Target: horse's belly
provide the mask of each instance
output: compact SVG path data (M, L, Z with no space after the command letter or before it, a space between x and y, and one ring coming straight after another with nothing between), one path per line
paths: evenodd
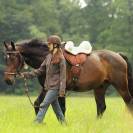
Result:
M87 87L89 86L83 86L79 84L76 83L72 84L74 83L70 84L71 85L67 86L67 90L70 90L80 92L84 92L92 89Z
M92 82L89 83L88 81L87 83L78 81L75 82L76 81L72 82L68 85L67 86L67 90L71 90L75 91L80 92L88 91L99 87L97 86L100 86L100 83L96 83Z
M91 90L96 88L101 85L99 84L101 83L96 82L98 83L90 82L86 83L83 83L79 82L81 83L77 83L77 88L78 86L79 90L84 91Z
M84 72L86 71L82 71L82 72L79 78L77 84L76 82L76 86L79 86L77 87L84 91L85 90L89 90L97 88L103 83L105 78L104 73L98 70L96 71L98 72L92 72L91 70L89 71Z

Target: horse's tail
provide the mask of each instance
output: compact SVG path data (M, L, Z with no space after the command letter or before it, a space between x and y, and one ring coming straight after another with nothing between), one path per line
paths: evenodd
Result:
M131 95L133 98L133 81L132 68L131 64L126 56L120 53L118 54L126 61L127 65L128 79L128 88Z

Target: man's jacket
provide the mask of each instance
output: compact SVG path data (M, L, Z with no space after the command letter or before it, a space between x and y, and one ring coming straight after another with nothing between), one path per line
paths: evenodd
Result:
M51 62L52 56L51 52L50 54L48 54L43 62L40 67L40 68L34 70L30 72L26 72L24 73L25 77L30 78L36 77L45 73L46 71L46 77L44 85L46 90L53 89L59 89L59 91L64 91L65 93L66 85L66 62L64 57L63 55L63 59L61 56L59 63L55 64L52 64Z

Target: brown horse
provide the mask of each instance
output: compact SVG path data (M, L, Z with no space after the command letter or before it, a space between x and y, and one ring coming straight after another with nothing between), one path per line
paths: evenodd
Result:
M86 61L80 66L81 70L80 74L76 82L74 81L73 83L73 76L71 72L71 66L68 61L67 64L67 89L69 90L73 88L76 91L85 91L93 89L94 91L95 99L97 106L97 115L100 116L102 115L106 108L105 99L105 94L106 90L109 85L113 85L123 99L125 103L130 111L133 109L133 104L132 95L133 97L132 74L131 67L126 56L107 50L97 50L99 51L94 51L88 56ZM5 42L7 66L5 70L5 74L4 76L5 80L8 84L12 84L12 83L14 79L14 74L15 74L19 71L20 71L22 65L24 61L29 65L35 68L38 68L48 52L47 46L44 44L40 43L36 40L33 40L26 43L21 43L21 45L14 45L13 41L12 43L8 45ZM42 92L37 100L38 104L40 104L42 100L45 95L42 95L43 91ZM40 80L44 79L44 77L42 78L41 76Z

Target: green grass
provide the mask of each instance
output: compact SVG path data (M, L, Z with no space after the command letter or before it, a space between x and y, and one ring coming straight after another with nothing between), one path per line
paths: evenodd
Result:
M66 117L68 124L67 126L61 126L58 122L51 108L51 106L49 109L47 113L45 119L45 123L47 124L37 124L33 123L33 121L35 117L34 111L27 98L28 97L20 96L0 96L0 133L132 133L133 131L133 119L126 110L125 106L121 98L106 98L107 108L106 112L104 114L103 118L99 120L96 119L96 108L94 98L82 97L83 98L75 97L67 97L67 110ZM32 96L32 100L36 99Z

